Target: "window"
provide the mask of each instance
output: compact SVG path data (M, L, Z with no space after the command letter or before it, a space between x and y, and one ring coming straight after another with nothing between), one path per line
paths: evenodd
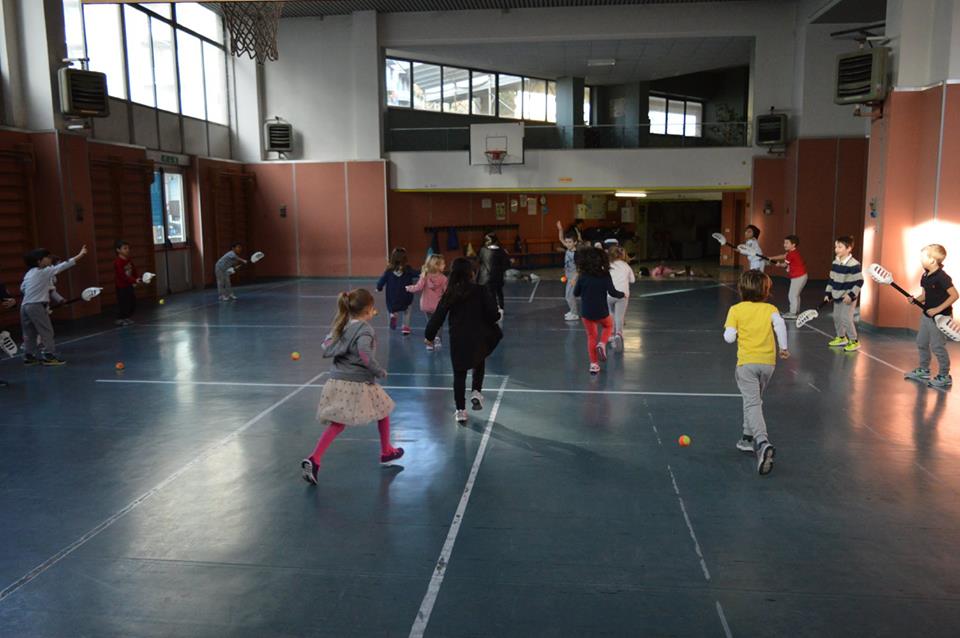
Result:
M473 72L471 79L472 94L471 92L472 113L481 115L496 116L496 75L483 72Z
M702 137L702 132L703 103L695 101L673 99L657 96L650 96L648 112L651 133L692 137Z
M498 111L500 117L514 119L521 119L523 114L522 107L522 78L517 76L498 74Z
M441 66L414 61L412 65L413 75L414 109L434 111L441 111Z
M185 212L185 201L182 175L178 173L159 170L154 173L154 180L151 186L151 199L154 245L163 245L167 239L171 244L184 244L187 240L187 224Z
M153 59L156 91L157 107L174 113L179 112L179 105L177 85L177 68L174 41L174 28L161 20L151 18L151 29L153 45Z
M170 19L173 17L170 3L158 3L146 3L139 5L165 18Z
M592 110L591 105L591 97L592 93L590 87L584 87L583 116L583 123L587 125L591 125L591 114Z
M469 70L444 66L443 71L443 111L464 114L469 113L469 99L470 83Z
M107 75L108 92L110 96L126 99L125 65L120 24L120 7L116 5L98 5L84 6L84 20L86 32L97 35L88 41L86 46L90 70L102 72Z
M211 10L196 3L177 3L176 8L176 19L178 24L218 43L222 44L224 40L222 22L219 16Z
M85 57L85 52L86 48L84 40L83 21L83 11L80 0L64 0L64 19L67 50L67 57L73 59L77 59Z
M202 59L202 51L201 42L198 38L178 30L177 36L179 59L178 63L181 94L181 111L183 115L201 119L206 118L206 110L204 90L203 65L199 63Z
M130 100L148 106L155 106L154 79L149 18L147 14L130 6L124 6L124 18L127 52L127 65L129 73Z
M228 124L228 112L226 78L226 64L225 53L223 49L208 42L203 42L203 62L207 111L206 118L210 121L224 125Z
M410 107L411 71L410 67L411 63L407 61L387 59L385 66L387 101L387 106L404 107Z
M557 122L556 102L556 94L557 86L555 81L547 81L547 93L546 97L547 101L547 109L546 118L548 122L555 123Z
M523 97L523 115L524 119L529 120L546 121L546 81L542 80L528 78L524 78L523 81L524 92Z

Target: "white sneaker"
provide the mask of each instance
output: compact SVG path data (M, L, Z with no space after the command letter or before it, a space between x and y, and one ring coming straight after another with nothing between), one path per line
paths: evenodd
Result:
M768 441L764 441L759 444L757 452L757 463L758 474L762 476L770 473L773 465L773 459L775 455L775 448Z
M478 391L474 390L471 395L472 409L476 411L482 410L483 406L483 395Z
M434 349L438 349L442 347L442 340L440 336L436 336L434 340Z
M754 445L752 437L748 438L744 436L737 442L736 447L739 450L744 452L753 453L754 451Z
M231 294L228 298L230 300L237 300L237 297L235 295Z
M589 367L590 374L593 375L599 374L600 370L600 366L599 364L591 363Z
M433 345L432 343L426 345L426 350L429 352L433 352L435 349L434 343Z
M564 319L567 321L578 321L580 317L579 316L578 314L569 312L564 315Z
M455 419L458 424L462 424L468 422L468 416L466 410L455 410Z

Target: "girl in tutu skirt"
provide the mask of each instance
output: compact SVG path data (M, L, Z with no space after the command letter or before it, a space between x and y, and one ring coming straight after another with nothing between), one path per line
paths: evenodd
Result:
M387 371L375 360L376 339L374 331L368 322L377 314L373 297L365 288L339 294L338 311L330 333L323 342L325 358L334 358L328 380L324 385L317 413L318 421L328 424L311 455L301 462L302 476L307 483L317 484L317 474L322 457L331 443L347 427L377 421L381 446L381 464L401 458L405 451L401 448L391 446L390 438L389 415L396 405L375 379L387 377Z

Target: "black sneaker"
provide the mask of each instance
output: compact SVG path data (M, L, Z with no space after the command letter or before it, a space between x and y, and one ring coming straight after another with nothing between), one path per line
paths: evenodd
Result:
M773 459L775 455L775 448L767 441L763 441L758 444L757 455L757 463L758 474L762 476L768 474L772 471L773 463Z
M63 360L55 355L47 354L43 358L39 360L40 364L44 366L61 366L66 364L66 361Z
M31 366L36 365L41 362L36 356L29 354L25 354L23 360L23 364L26 366Z

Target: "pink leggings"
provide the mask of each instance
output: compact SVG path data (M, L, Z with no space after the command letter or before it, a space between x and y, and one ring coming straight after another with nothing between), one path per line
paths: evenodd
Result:
M314 451L309 457L315 464L319 466L321 460L327 449L336 437L342 433L346 426L340 423L331 422L318 441ZM381 453L385 455L391 453L394 449L390 442L390 425L389 415L378 421L378 428L380 437L381 449Z
M582 322L587 332L588 351L590 362L594 364L598 363L597 347L598 343L597 328L600 327L602 331L599 343L606 344L610 339L613 329L613 319L609 316L599 320L593 320L582 318Z

